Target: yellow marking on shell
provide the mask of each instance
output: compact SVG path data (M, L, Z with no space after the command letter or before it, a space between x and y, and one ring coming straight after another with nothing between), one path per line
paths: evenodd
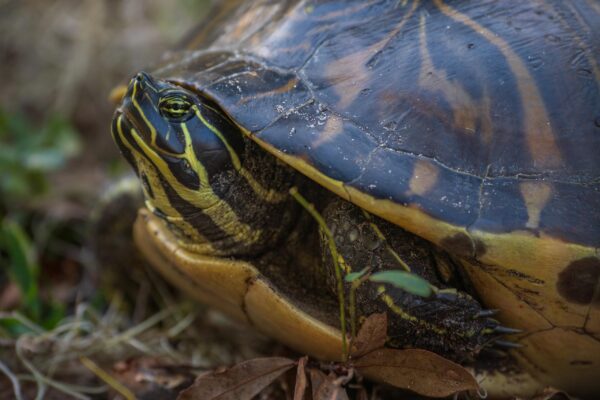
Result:
M377 288L378 295L391 310L402 319L412 322L428 330L436 333L442 335L446 334L446 330L430 323L424 320L419 319L412 315L407 312L395 303L393 298L388 294L386 292L386 287L380 284Z
M316 148L320 146L325 143L331 142L339 135L343 133L343 123L342 119L333 115L327 116L327 122L326 122L322 131L316 140L312 143L312 147Z
M371 81L370 77L371 73L366 65L370 58L371 58L385 47L390 40L397 35L413 14L417 7L420 1L415 0L410 10L402 18L396 26L386 37L363 50L349 54L331 63L325 67L326 76L334 87L340 99L338 103L339 109L346 109L357 97L362 89Z
M343 7L339 10L332 11L323 15L315 17L315 21L319 21L334 20L338 21L342 18L347 17L373 5L379 1L375 0L367 1L365 0L356 5ZM403 0L403 6L405 6L408 0Z
M548 321L555 326L583 327L589 311L589 305L585 305L569 302L558 293L557 288L559 273L574 261L595 255L594 250L584 246L565 242L558 238L554 238L540 231L537 237L529 231L519 231L503 234L475 230L470 233L485 246L486 250L484 255L480 257L480 261L492 267L494 277L512 291L518 294L517 299L525 302L531 307L536 310Z
M301 51L305 51L307 52L311 49L312 45L309 41L305 41L295 45L287 47L272 48L271 46L261 46L256 49L256 54L266 58L270 56L272 57L272 53L280 54L283 53L297 53Z
M593 47L591 49L587 42L582 39L582 35L586 35L590 38L594 37L594 33L589 28L588 23L581 17L580 13L574 11L573 14L582 28L582 31L580 31L573 29L567 24L566 24L568 31L576 42L576 46L573 46L573 48L577 47L583 50L586 56L586 60L589 64L593 73L597 87L600 88L600 69L595 57L594 58L595 51ZM598 15L594 16L587 16L589 21L597 20L600 16L600 3L595 0L588 2L588 6L592 7ZM555 15L556 15L561 22L564 22L564 15L558 11ZM584 29L587 32L583 32ZM590 43L594 43L591 40ZM552 8L551 3L550 6Z
M250 7L241 17L236 20L235 24L228 34L231 40L235 42L241 42L244 38L249 36L248 33L254 31L257 27L260 28L260 25L255 22L261 19L261 15L270 10L265 8L265 4L259 4L255 7Z
M431 91L440 91L443 95L452 109L454 126L463 132L469 134L476 134L478 120L481 122L481 134L483 140L486 144L490 142L492 133L490 107L491 100L486 94L487 90L484 85L484 94L483 101L479 101L473 98L461 84L456 80L450 80L444 70L436 69L432 60L427 43L426 32L426 16L422 14L420 18L419 35L419 42L421 57L421 65L419 73L419 85L424 88Z
M591 0L587 1L588 5L592 7L595 11L596 13L600 15L600 3L599 3L594 0Z
M160 183L159 174L155 167L136 151L126 139L122 127L122 120L123 116L119 115L117 122L117 133L122 143L129 149L135 160L139 173L145 175L151 188L154 199L150 196L145 185L141 185L146 199L145 204L150 211L154 212L157 209L154 203L158 203L160 211L166 215L168 221L176 224L185 238L179 241L179 245L191 248L196 252L204 254L219 254L209 241L187 222L175 208L173 208L163 187Z
M552 129L547 111L541 95L533 77L522 60L505 40L467 16L450 7L441 0L434 0L435 5L447 16L469 27L495 46L504 56L516 80L517 85L524 115L524 129L529 151L533 160L534 166L540 170L551 168L560 168L563 164L562 156Z
M528 216L528 220L526 224L526 228L535 229L539 228L541 212L550 199L552 194L552 187L549 183L541 181L529 181L520 183L520 190L526 206Z
M593 349L600 347L600 342L592 340L591 335L599 330L580 329L584 317L571 314L574 310L568 308L563 311L569 319L559 318L557 312L567 305L554 296L556 280L550 280L552 275L557 275L555 270L546 271L546 265L540 264L536 266L539 274L532 276L543 281L530 282L528 278L518 275L499 267L483 266L462 260L462 263L469 278L482 296L486 308L518 311L502 313L499 316L503 325L520 329L526 332L524 336L517 335L515 340L524 345L521 349L516 349L513 353L532 374L545 382L555 384L566 375L576 373L578 376L570 376L572 386L590 385L589 374L597 373L598 359L595 364L574 366L569 363L574 360L592 360L588 357L599 359L600 354ZM557 349L557 343L569 343L564 349ZM555 326L559 322L564 329ZM543 368L551 364L554 368ZM546 336L547 340L540 337L538 335Z
M249 171L243 167L237 153L220 131L206 120L202 115L198 107L194 104L193 109L195 114L202 122L208 128L218 137L225 146L229 154L232 163L234 167L244 178L252 188L255 193L263 200L270 203L279 203L286 200L289 196L289 192L279 192L273 189L267 189L260 184Z
M469 133L475 133L477 108L476 103L467 92L460 83L455 80L449 80L445 71L436 69L431 58L428 48L426 36L426 17L423 13L420 18L419 35L420 40L421 66L419 76L419 84L420 86L433 91L441 91L448 101L453 110L454 122L456 126Z
M536 368L531 370L532 375L548 385L558 387L569 393L575 393L582 398L591 399L597 398L600 391L599 369L600 359L600 341L594 338L587 332L583 332L569 327L565 328L556 327L552 329L533 333L527 336L519 342L524 346L513 353L521 364L526 366L530 363L543 368Z
M211 13L210 17L205 20L203 27L194 37L189 39L185 46L186 50L197 50L204 45L208 45L205 42L212 33L218 30L219 26L222 25L225 20L235 13L236 9L239 9L242 0L231 0L227 1L220 1L214 5L218 5L216 13ZM225 39L231 38L225 34L220 36Z
M439 176L439 169L429 161L423 160L417 160L414 165L413 173L409 182L409 195L414 194L420 196L425 196L437 183Z
M285 84L279 87L269 91L256 94L251 96L247 96L243 97L239 100L239 104L245 104L251 101L254 101L263 98L268 97L279 94L286 93L290 91L295 88L299 81L298 78L291 79Z
M249 7L239 18L235 20L235 24L229 32L223 36L228 36L227 40L236 43L244 41L258 31L264 28L272 18L278 11L279 5L275 3L271 4L261 4L259 3L252 7Z
M485 246L485 252L477 257L479 261L487 265L499 266L504 269L513 269L547 281L556 283L558 273L573 261L591 256L596 256L596 249L573 243L569 243L541 232L537 237L529 231L518 231L507 233L495 233L472 229L467 231L465 227L456 226L444 221L432 217L413 205L405 206L386 199L377 199L337 180L331 178L299 158L286 154L246 132L252 138L266 150L278 157L286 163L341 197L370 212L438 245L446 238L459 234L467 235ZM541 297L551 298L554 303L560 306L545 307L543 314L558 324L568 324L572 326L583 326L587 308L571 303L567 303L557 295L555 286L549 286ZM512 284L507 274L508 284Z
M483 94L480 100L480 113L479 115L481 124L480 129L483 142L485 145L489 145L491 142L493 134L493 127L491 113L492 102L489 93L488 87L484 85L483 88Z

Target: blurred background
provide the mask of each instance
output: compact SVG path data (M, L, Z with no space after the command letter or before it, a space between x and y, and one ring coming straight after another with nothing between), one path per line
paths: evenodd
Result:
M127 82L132 74L159 61L162 53L173 47L189 28L200 21L209 8L209 0L178 0L166 2L155 0L59 0L50 2L42 0L0 0L0 75L2 82L0 93L1 137L0 160L2 172L2 208L5 215L31 207L40 208L51 217L74 216L89 209L86 196L95 196L99 186L122 168L108 131L114 106L109 100L109 93L116 85Z
M218 352L218 348L202 349L196 343L186 348L186 339L220 334L212 328L203 333L193 323L199 316L197 306L174 301L176 295L150 272L99 268L90 255L89 237L90 223L99 199L113 181L129 171L113 144L109 128L115 105L109 99L110 91L141 69L151 70L166 50L172 49L188 30L199 23L210 8L210 0L0 0L0 378L0 398L113 398L115 387L102 372L108 369L125 380L130 379L143 367L146 372L166 360L201 365L208 351ZM175 378L168 373L167 386L173 389L190 377L184 373ZM215 356L223 362L232 362L224 351Z

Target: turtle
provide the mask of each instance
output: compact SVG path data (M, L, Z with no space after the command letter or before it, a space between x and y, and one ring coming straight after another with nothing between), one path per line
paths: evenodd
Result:
M434 293L426 298L384 283L364 281L356 291L359 320L377 311L389 314L388 346L425 348L462 363L478 362L490 349L506 348L523 372L491 374L482 384L494 395L531 395L548 385L585 397L600 393L600 24L600 6L593 0L572 2L370 0L262 1L225 3L149 72L138 72L125 88L112 122L112 137L138 177L145 197L132 231L142 255L180 289L299 351L326 361L343 358L339 318L337 264L343 274L406 270L428 281ZM321 225L292 195L299 192L321 217Z

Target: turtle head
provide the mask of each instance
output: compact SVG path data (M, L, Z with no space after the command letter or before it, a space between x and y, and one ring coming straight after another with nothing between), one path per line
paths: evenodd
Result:
M120 106L113 117L112 135L121 152L134 169L142 184L147 208L169 223L171 230L177 232L180 240L196 245L215 240L227 240L227 236L206 238L212 231L221 233L221 230L201 225L203 220L210 220L204 211L211 209L218 213L218 224L232 224L236 215L214 190L220 175L228 172L233 173L241 166L243 148L243 138L239 130L224 114L199 95L183 87L170 82L153 78L148 73L140 72L132 79Z

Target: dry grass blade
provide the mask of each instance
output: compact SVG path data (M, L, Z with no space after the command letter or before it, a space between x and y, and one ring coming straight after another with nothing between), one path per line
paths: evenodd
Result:
M13 393L15 397L16 400L23 400L23 397L21 392L21 388L19 380L5 364L1 361L0 362L0 372L2 372L8 378L11 383L13 387Z
M308 358L307 356L301 358L298 362L298 366L297 370L295 386L294 393L294 400L303 400L305 396L305 393L307 385L307 380L305 368Z
M135 400L136 398L134 394L126 387L108 373L101 368L95 363L90 359L86 357L81 357L80 360L83 365L90 370L97 376L111 387L127 400Z
M374 350L384 347L387 340L387 317L386 313L377 313L375 314L371 314L363 323L351 347L353 349L351 354L353 358L357 358Z
M372 377L396 387L409 390L425 396L434 397L446 397L458 393L468 391L476 391L478 387L477 381L468 371L459 365L436 354L425 350L415 349L400 350L383 348L373 351L358 359L354 363L355 368L366 377Z
M258 358L240 363L223 371L212 371L198 376L192 386L181 392L177 399L182 400L250 400L284 373L296 365L294 360L278 357Z
M344 388L336 381L335 376L329 376L317 369L313 368L309 369L312 389L312 400L348 400L348 396Z

